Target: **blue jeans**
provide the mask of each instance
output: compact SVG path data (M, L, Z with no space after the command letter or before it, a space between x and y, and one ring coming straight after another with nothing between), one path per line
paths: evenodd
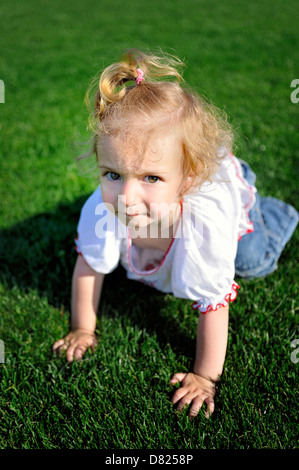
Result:
M256 192L256 203L249 212L249 217L254 226L254 231L243 236L238 243L237 255L235 261L235 271L237 275L249 279L264 277L273 272L277 267L277 262L286 244L290 239L295 229L298 222L298 212L290 205L280 200L270 197L261 197ZM252 171L247 163L240 160L244 177L251 185L255 184L256 175Z

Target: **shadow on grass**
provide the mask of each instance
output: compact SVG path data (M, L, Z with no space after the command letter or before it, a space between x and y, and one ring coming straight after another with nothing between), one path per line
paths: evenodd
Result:
M71 281L73 269L77 255L74 242L80 211L88 195L81 197L70 204L60 204L54 212L40 214L16 224L10 228L0 230L0 279L10 288L17 286L25 291L32 289L37 290L40 296L46 296L50 305L70 311ZM108 315L129 316L133 323L156 335L161 347L169 343L174 351L188 357L193 358L195 345L180 319L183 318L184 301L172 299L173 305L168 306L169 300L161 293L136 281L128 281L123 267L118 267L114 272L106 276L100 305L106 305L105 311Z

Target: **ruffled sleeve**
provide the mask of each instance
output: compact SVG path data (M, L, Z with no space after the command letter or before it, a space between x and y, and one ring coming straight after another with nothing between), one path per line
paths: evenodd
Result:
M107 210L102 200L100 185L93 194L88 199L82 208L77 229L78 235L75 241L77 252L82 255L87 263L94 271L106 274L112 272L118 265L120 257L121 243L121 239L116 237L116 228L117 220L115 216Z

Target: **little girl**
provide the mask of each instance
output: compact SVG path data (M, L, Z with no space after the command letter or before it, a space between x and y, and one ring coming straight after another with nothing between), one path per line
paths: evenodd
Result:
M173 374L171 384L181 382L172 399L179 411L190 404L189 417L195 417L205 402L207 417L214 411L215 385L222 373L227 343L229 302L235 300L239 286L234 279L235 274L248 278L265 276L276 269L277 260L296 227L299 215L291 206L273 198L260 198L255 187L255 176L246 163L239 160L232 154L233 134L225 119L193 92L180 86L179 60L166 55L160 57L130 49L120 61L106 68L100 77L92 120L94 133L93 151L96 155L100 174L100 185L86 202L81 212L76 243L78 255L72 282L72 303L71 332L53 345L53 351L65 350L67 361L81 358L88 348L94 348L97 343L95 333L97 312L104 276L114 270L120 261L126 270L128 278L143 282L163 292L171 293L180 298L193 300L192 308L200 312L198 324L196 353L193 372Z

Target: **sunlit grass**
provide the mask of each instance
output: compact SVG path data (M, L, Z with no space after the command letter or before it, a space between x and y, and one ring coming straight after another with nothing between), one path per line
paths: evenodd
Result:
M226 111L237 132L237 155L248 161L257 175L257 186L262 194L275 196L297 205L298 125L299 104L292 104L290 83L298 74L298 32L295 1L225 2L203 2L153 1L146 3L134 0L125 5L119 1L44 1L39 5L32 0L11 3L2 2L0 6L1 30L1 60L0 77L5 83L5 104L0 104L0 226L0 337L5 343L5 362L0 365L1 382L0 405L0 448L7 448L189 449L230 448L295 448L298 444L296 435L298 392L296 377L298 365L291 361L291 343L298 335L297 233L287 246L281 258L278 270L266 279L248 282L238 280L241 286L237 299L231 306L228 348L224 371L216 398L216 411L209 421L202 413L190 424L186 412L178 416L170 402L172 390L168 383L173 372L190 370L194 359L197 318L189 302L165 296L138 283L127 281L121 268L106 278L97 331L99 347L78 364L67 364L64 359L51 356L51 344L68 331L70 283L75 257L73 241L81 205L97 185L96 174L76 165L74 158L81 151L72 145L88 138L86 110L83 103L85 92L93 75L127 47L161 47L186 59L185 81Z

